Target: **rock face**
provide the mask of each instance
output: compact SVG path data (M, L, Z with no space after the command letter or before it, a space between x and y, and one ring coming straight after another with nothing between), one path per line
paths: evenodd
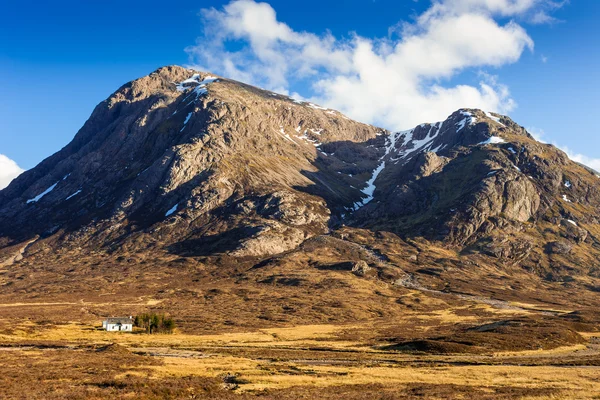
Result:
M479 243L485 244L494 236L521 232L534 226L560 224L560 236L575 242L584 242L588 233L574 220L596 224L600 197L596 187L598 175L570 161L563 153L552 146L538 143L522 128L507 118L477 110L461 110L452 115L445 122L432 125L422 125L410 131L390 136L392 144L384 157L386 167L378 174L374 199L351 216L353 222L363 227L392 231L404 237L423 237L461 247ZM544 242L548 238L537 237L536 241ZM421 150L415 154L417 145Z
M552 146L538 143L521 127L507 117L476 110L460 109L443 122L422 124L411 130L393 133L351 120L338 112L202 72L172 66L126 84L98 106L70 144L0 190L0 262L26 255L44 249L58 254L140 252L161 251L184 256L266 257L299 248L309 239L346 226L393 233L406 240L424 240L503 262L520 263L532 270L553 268L552 255L575 257L577 246L587 246L585 264L598 259L600 207L597 173L570 161L566 155ZM365 275L371 267L357 264L354 274Z
M131 241L150 243L161 237L162 245L183 247L199 238L213 237L218 243L229 242L224 249L240 256L278 253L293 248L311 236L328 232L332 216L328 202L338 208L360 197L360 190L351 188L337 177L338 170L352 165L357 173L373 168L368 157L374 157L376 150L362 149L360 156L367 159L360 165L353 164L356 154L346 161L328 158L326 146L338 142L340 151L376 138L383 130L352 121L335 112L211 75L178 67L166 67L124 86L96 107L90 118L69 145L17 179L0 194L0 244L7 245L27 240L37 233L45 237L57 235L63 245L78 246L84 244L100 247L138 246Z

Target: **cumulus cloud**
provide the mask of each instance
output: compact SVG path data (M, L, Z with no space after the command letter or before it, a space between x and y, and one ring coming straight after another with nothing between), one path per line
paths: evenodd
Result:
M0 190L8 186L10 182L24 171L24 170L19 167L16 162L2 154L0 154Z
M596 158L592 158L579 153L573 151L569 148L564 146L557 146L567 154L570 159L577 162L585 165L599 172L600 172L600 159Z
M546 134L544 130L536 127L527 127L526 129L533 137L536 140L543 143L547 143L545 139Z
M596 158L589 157L585 155L576 152L565 146L562 146L554 142L551 144L563 151L564 151L571 160L587 166L597 171L600 171L600 159ZM534 127L530 127L526 129L535 139L543 143L547 143L546 139L546 135L544 130Z
M538 24L549 23L558 21L548 14L562 7L570 0L564 0L560 1L556 0L433 0L431 8L420 17L426 19L431 15L451 14L474 13L481 13L501 17L517 17L531 23Z
M203 9L204 32L195 45L186 49L194 67L214 72L285 94L289 93L337 109L358 120L396 130L409 128L419 123L442 120L458 108L469 107L507 113L516 106L508 88L493 75L477 72L517 62L525 50L533 50L534 42L517 20L531 21L537 12L547 13L560 6L559 2L547 0L434 0L428 9L409 23L404 22L390 28L390 36L382 38L367 38L354 34L340 39L329 33L318 34L296 31L277 19L276 11L268 4L249 0L233 0L221 9ZM464 71L473 71L472 77L479 77L474 84L457 83L455 78Z

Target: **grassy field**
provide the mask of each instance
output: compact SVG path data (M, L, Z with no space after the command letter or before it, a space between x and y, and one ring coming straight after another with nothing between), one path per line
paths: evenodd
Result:
M444 248L423 249L426 244L399 245L396 238L355 230L349 233L354 242L326 236L306 243L301 249L263 261L222 258L183 258L158 254L153 260L108 258L100 263L96 255L70 263L52 259L51 255L21 263L18 267L0 271L10 284L0 285L0 399L281 399L478 399L600 399L600 322L597 293L572 282L541 281L519 266L498 268L475 256L471 259ZM100 330L102 318L142 313L167 314L178 324L174 334L111 333ZM368 260L376 275L358 276L351 271L352 260Z
M28 320L0 319L0 354L3 372L0 377L0 389L4 398L59 399L116 397L121 398L274 398L319 398L382 399L424 398L432 399L467 398L498 399L600 399L600 333L584 333L585 342L543 350L498 351L481 354L389 350L390 339L382 338L378 332L387 332L395 327L376 324L309 325L201 335L177 332L171 335L150 335L142 333L108 333L96 326L82 323L56 324ZM429 316L437 323L455 324L465 322L452 313L445 312ZM414 321L424 320L424 315Z

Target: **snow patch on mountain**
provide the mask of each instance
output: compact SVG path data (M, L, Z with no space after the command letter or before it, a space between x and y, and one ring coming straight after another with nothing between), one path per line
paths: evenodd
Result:
M193 87L193 90L185 97L184 101L188 99L191 95L195 94L195 97L188 105L199 99L203 95L208 94L207 86L212 83L220 81L218 78L210 75L206 76L204 79L200 80L200 75L195 73L192 77L178 83L175 83L177 91L184 92ZM196 84L196 86L192 85Z
M460 113L466 118L463 118L460 122L456 123L457 127L456 131L458 132L462 130L467 124L471 125L476 123L477 119L473 116L473 114L467 111L461 110L460 109Z
M47 189L43 192L35 197L26 201L27 204L39 202L38 201L48 194L53 191L60 181L58 181L52 185Z
M276 133L278 133L285 139L291 142L295 145L298 145L285 131L283 128L279 128L281 129Z
M200 75L198 74L194 74L192 77L185 80L176 84L177 86L177 90L182 91L183 91L186 89L188 89L183 85L191 83L199 83L200 81Z
M314 103L308 102L309 103L304 103L309 107L314 109L327 111L328 109L315 104Z
M506 143L506 141L500 137L496 136L493 136L491 137L485 141L478 143L478 145L498 144Z
M385 161L383 161L373 172L372 176L370 180L366 182L366 187L360 191L367 196L360 202L354 203L354 209L355 211L372 201L374 197L373 195L376 188L375 181L379 175L385 168Z
M323 144L318 141L318 140L313 139L308 136L307 135L308 131L306 129L302 135L293 135L299 139L304 140L312 144L317 148Z
M502 126L505 127L507 127L502 123L500 122L500 118L494 116L489 112L485 112L485 115L490 119Z
M196 90L201 87L205 88L209 84L218 81L218 78L210 75L206 76L204 79L200 80L200 74L194 74L192 77L185 80L176 84L176 89L181 92L183 92L192 87L190 84L195 84L200 85L195 87Z
M191 117L193 113L194 112L190 112L187 116L184 122L183 126L180 131L181 133L184 130Z
M379 175L385 168L385 158L393 152L399 138L403 137L405 144L412 140L412 136L414 132L414 128L410 130L391 133L386 139L387 143L384 154L380 159L380 163L373 172L371 178L366 183L366 187L361 190L366 197L362 201L354 203L354 210L356 211L373 200L376 187L375 182ZM400 157L396 158L390 157L390 161L398 161L405 153L403 152ZM413 152L417 150L423 145L421 145L409 150ZM426 137L427 142L433 141L433 138L427 139ZM437 135L437 133L433 136Z
M82 192L82 190L80 189L78 190L66 198L65 200L68 200L74 197Z
M167 217L171 215L177 211L178 205L179 204L175 204L175 206L174 206L166 212L165 217Z
M71 173L66 174L61 180L58 181L43 192L33 198L26 201L27 204L34 203L38 202L38 201L51 192L52 192L61 181L65 181L71 174Z

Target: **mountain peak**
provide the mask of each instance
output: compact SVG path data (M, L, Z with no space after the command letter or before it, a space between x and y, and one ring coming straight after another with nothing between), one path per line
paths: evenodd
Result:
M0 191L0 246L19 243L38 237L61 248L140 249L152 243L167 252L204 254L225 253L241 256L263 256L293 249L312 236L328 233L342 224L389 230L400 235L419 236L460 246L476 242L509 226L556 219L559 214L564 220L585 221L595 214L588 209L598 202L595 194L577 202L587 206L573 210L574 199L560 186L566 178L574 185L571 191L595 193L590 180L596 175L582 177L582 169L553 147L537 143L524 129L506 116L475 109L459 109L442 122L421 124L407 131L393 132L350 120L341 113L207 73L169 65L125 85L98 106L71 143Z

